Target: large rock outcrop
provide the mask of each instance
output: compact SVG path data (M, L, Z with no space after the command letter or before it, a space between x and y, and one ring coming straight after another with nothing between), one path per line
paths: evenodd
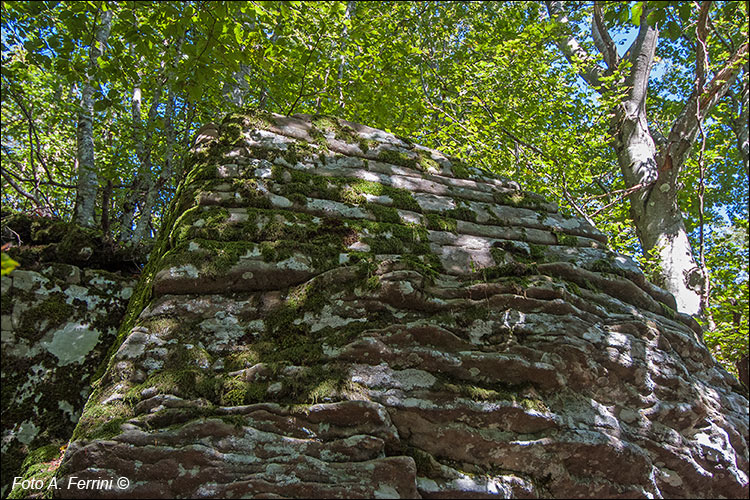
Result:
M189 174L181 185L121 330L123 341L88 402L60 469L58 495L66 497L428 497L746 497L748 493L748 403L735 379L716 364L701 341L697 323L674 311L674 297L647 282L633 262L606 249L604 236L582 221L558 214L555 206L507 181L483 176L466 165L386 132L326 117L249 114L231 116L199 137ZM77 481L127 478L128 482L90 489L63 488L74 476Z
M104 249L105 245L95 232L59 221L4 211L2 219L3 240L16 245L9 251L22 265L2 280L2 496L9 494L15 476L22 476L22 463L60 456L60 446L69 440L91 390L91 384L114 342L136 282L131 272L138 269L130 259L127 263ZM118 267L120 271L129 265L131 273L111 272Z

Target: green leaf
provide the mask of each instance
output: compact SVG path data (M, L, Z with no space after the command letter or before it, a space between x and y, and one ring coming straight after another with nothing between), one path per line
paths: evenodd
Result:
M655 26L661 23L665 20L665 10L661 8L656 8L650 12L647 16L647 23L651 26Z
M189 84L186 89L189 97L191 100L196 101L201 97L202 93L201 87L195 84Z
M666 27L667 32L669 39L674 40L678 39L681 35L682 31L681 27L674 21L669 21Z
M640 26L641 17L643 9L643 1L637 2L632 6L631 11L631 22L636 26Z
M680 18L683 22L683 23L687 23L690 19L691 7L689 2L684 2L679 4L678 9L679 14ZM741 3L744 5L744 2Z
M628 21L630 12L627 8L623 8L620 13L620 17L619 18L621 23L624 24Z
M0 261L0 275L7 275L17 267L20 264L8 256L5 252L2 251Z
M95 102L93 108L95 112L99 112L103 111L108 108L109 103L105 100L100 100Z

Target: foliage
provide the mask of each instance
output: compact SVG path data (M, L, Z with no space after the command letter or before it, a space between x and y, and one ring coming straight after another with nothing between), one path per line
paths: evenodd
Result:
M711 316L716 326L705 333L706 342L718 360L732 372L736 374L735 363L748 354L748 311L750 310L748 300L748 261L750 257L748 249L748 219L737 220L734 225L717 227L712 235L711 253L707 255L708 264L711 270L714 282L720 284L712 290L711 305Z
M603 79L603 91L595 96L551 41L561 30L539 2L204 2L8 2L2 2L2 206L68 220L73 215L77 174L75 121L94 33L104 10L115 11L108 46L95 71L94 139L99 185L97 200L98 223L112 238L136 243L139 220L152 237L186 167L183 160L198 127L246 106L284 114L299 113L328 114L388 130L520 182L524 187L558 201L563 212L584 217L610 236L610 244L619 251L645 260L622 193L626 187L610 144L612 108L621 97L614 81L628 70L627 63ZM730 361L747 348L746 329L729 334L732 310L747 311L747 274L739 234L747 234L748 166L738 146L737 124L747 86L746 70L703 123L706 141L703 157L706 172L705 219L707 264L712 274L712 313L718 329L706 337L720 359ZM686 2L609 2L602 5L603 19L618 44L632 37L644 9L650 9L646 21L661 28L646 104L651 123L665 135L693 87L698 7ZM707 44L710 75L747 36L747 8L745 2L714 2L709 13L713 30ZM678 200L696 249L699 237L700 207L695 194L700 175L695 150L681 173ZM595 50L590 34L592 5L567 6L572 28L587 49Z
M2 252L1 255L2 260L1 265L1 275L5 275L11 272L18 266L18 262L9 257L5 252Z

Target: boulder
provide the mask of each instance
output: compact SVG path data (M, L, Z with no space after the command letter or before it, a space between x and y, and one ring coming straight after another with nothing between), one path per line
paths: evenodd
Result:
M59 470L57 496L75 498L299 497L303 498L646 497L748 497L748 402L739 383L713 360L693 319L675 312L674 297L648 282L633 261L606 248L606 237L584 221L561 214L553 203L519 189L517 182L497 178L387 132L330 117L247 112L230 116L195 143L186 177L178 189L120 330L122 342L88 401Z

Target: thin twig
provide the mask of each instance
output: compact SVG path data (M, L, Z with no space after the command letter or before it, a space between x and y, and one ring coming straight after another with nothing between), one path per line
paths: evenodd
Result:
M35 197L31 194L26 191L13 180L12 176L10 176L5 168L0 168L0 175L20 194L31 201L33 203L39 208L45 208L43 204Z
M307 74L307 70L310 59L315 50L316 50L319 43L322 38L322 32L325 27L324 25L320 31L317 39L315 43L308 53L308 55L303 66L303 72L302 77L300 83L300 88L297 97L286 114L286 116L290 116L292 112L302 97L302 93L304 89L305 85L305 81Z
M600 208L591 214L591 217L593 217L604 210L621 201L628 195L643 189L653 186L656 182L656 180L648 183L641 183L624 190L619 190L622 194L619 196L612 202Z

